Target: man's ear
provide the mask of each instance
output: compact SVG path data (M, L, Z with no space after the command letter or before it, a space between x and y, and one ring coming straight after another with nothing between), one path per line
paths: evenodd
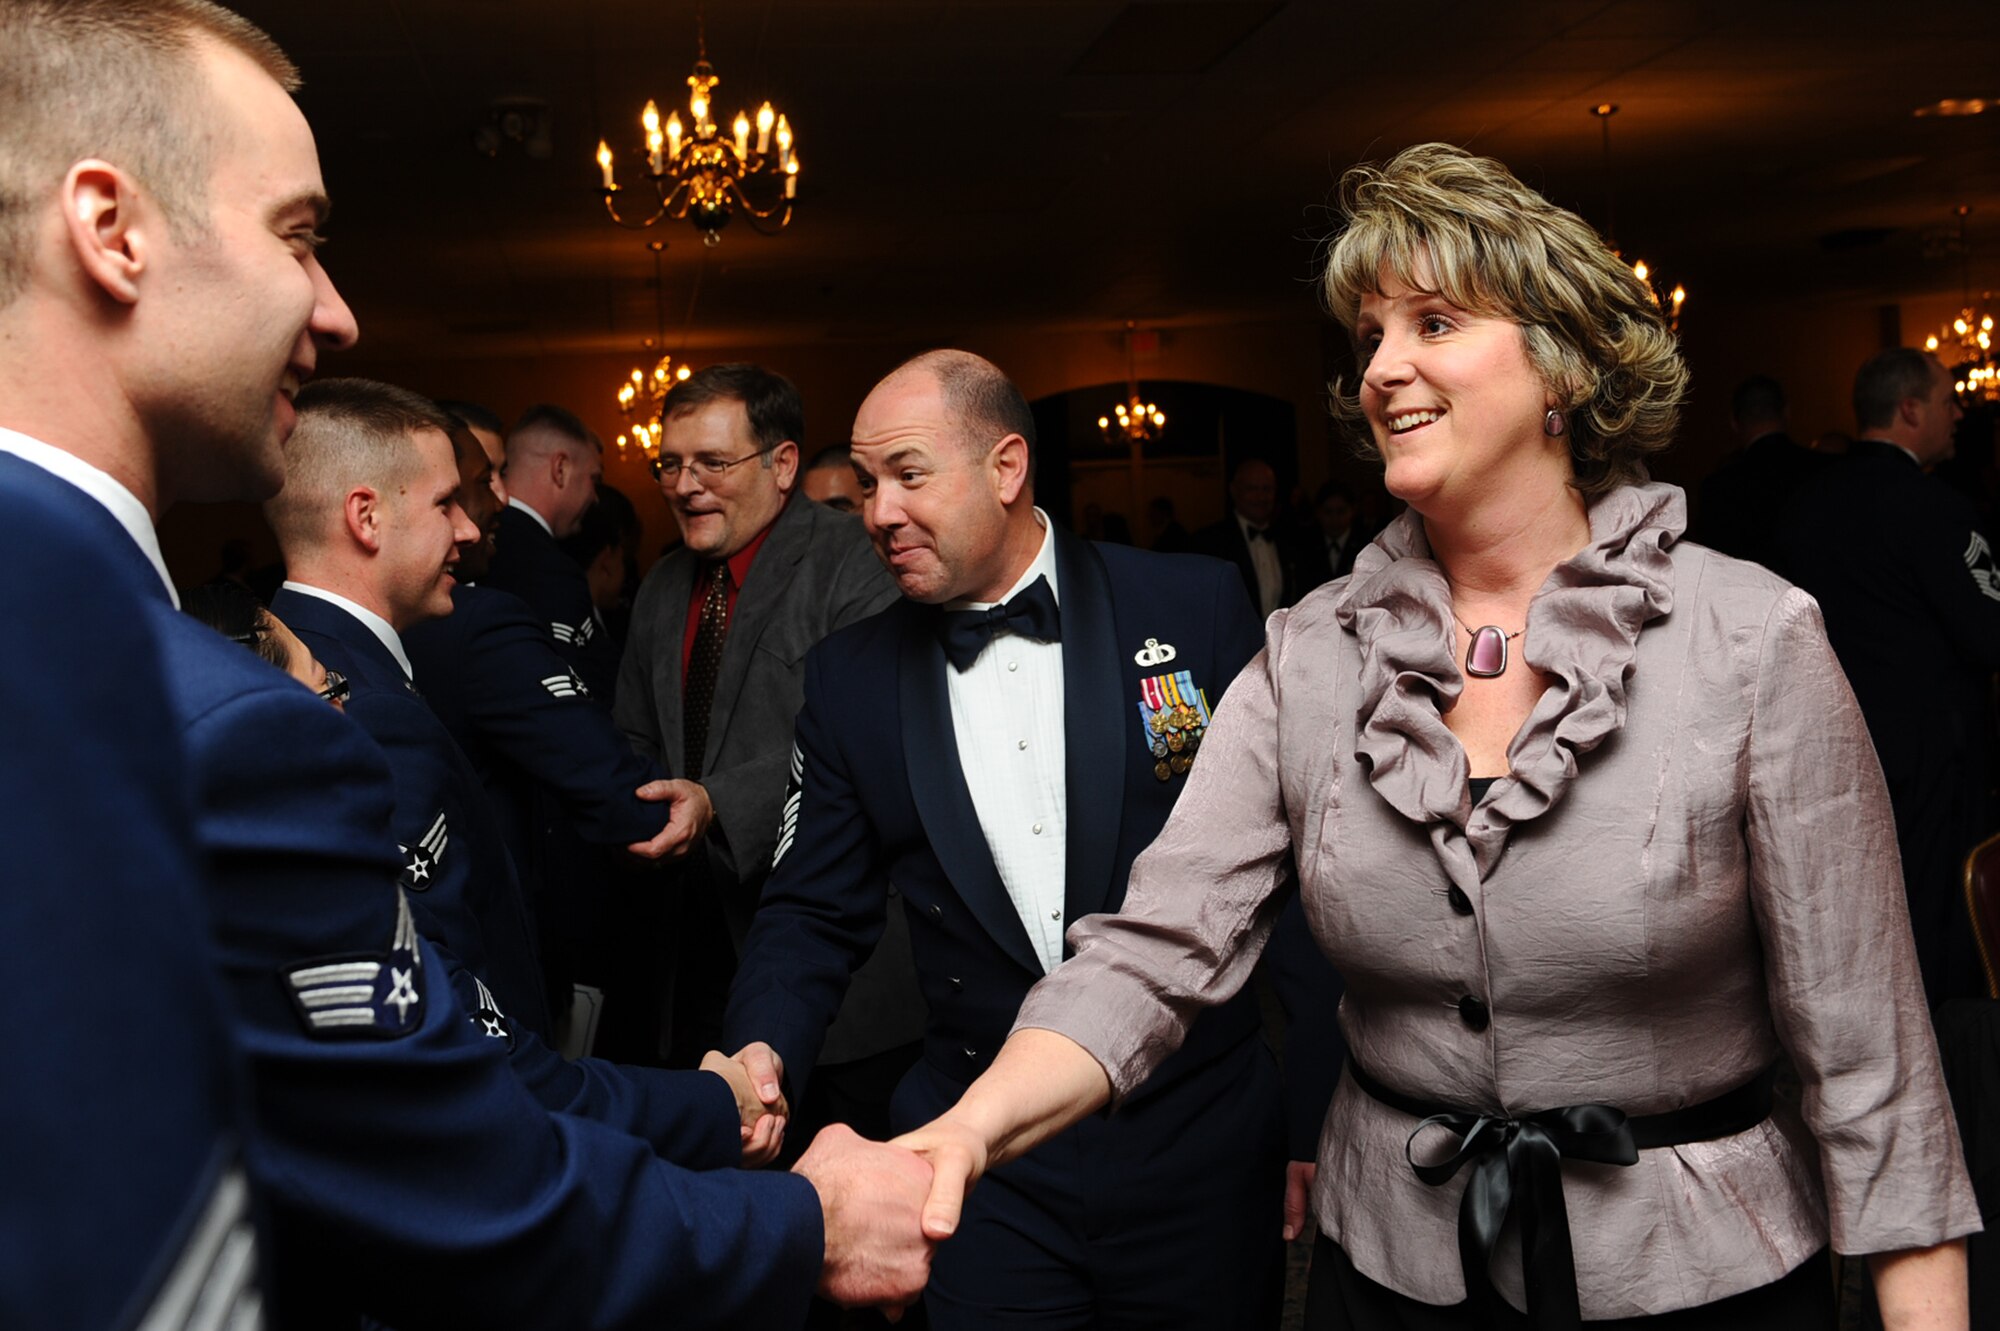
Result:
M772 467L777 487L782 494L790 495L798 479L799 449L795 441L785 440L772 450Z
M343 502L343 515L345 528L350 539L359 547L371 555L379 553L382 541L382 507L380 497L371 487L359 486L348 492Z
M995 444L991 459L999 498L1003 505L1012 505L1022 492L1028 481L1029 445L1020 434L1010 434Z
M100 159L88 159L72 164L63 181L60 202L69 245L86 277L114 301L130 306L138 301L140 282L150 257L149 245L155 227L164 225L156 204L142 199L136 181L124 171Z
M564 489L568 483L571 466L571 460L565 450L557 449L549 454L549 474L553 487L558 490Z

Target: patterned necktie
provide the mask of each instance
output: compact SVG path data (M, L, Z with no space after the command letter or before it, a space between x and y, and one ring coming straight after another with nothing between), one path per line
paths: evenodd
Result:
M725 562L716 562L710 569L684 687L684 769L689 780L700 780L709 728L711 706L728 628L729 608L728 596L729 570Z

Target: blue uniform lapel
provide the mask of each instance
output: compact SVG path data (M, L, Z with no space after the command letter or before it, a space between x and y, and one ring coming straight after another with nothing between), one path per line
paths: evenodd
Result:
M1136 698L1125 697L1111 585L1103 561L1087 541L1057 530L1055 550L1060 592L1065 698L1065 774L1067 798L1065 918L1068 923L1106 909L1125 798L1127 750Z
M936 858L971 913L1004 951L1032 974L1042 974L1042 964L997 871L966 786L958 754L944 672L950 668L933 628L938 609L918 606L906 625L900 648L899 689L904 752L912 796Z
M335 667L350 675L357 686L395 691L412 691L398 661L368 627L342 607L313 596L283 588L273 597L271 612L302 637L311 633L330 640L344 650L345 659L335 662Z

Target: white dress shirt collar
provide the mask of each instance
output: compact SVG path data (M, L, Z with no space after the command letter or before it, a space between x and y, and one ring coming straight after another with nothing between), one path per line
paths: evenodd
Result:
M552 527L547 519L531 506L517 497L510 495L508 502L509 507L522 511L535 521L542 529L553 537Z
M158 574L172 603L179 609L179 599L166 566L152 518L138 498L106 472L61 449L15 431L0 427L0 452L7 452L69 483L99 502L129 535Z
M347 612L372 632L397 661L407 679L413 680L413 671L399 636L392 626L380 616L347 598L328 590L287 579L283 584L283 588L330 603Z
M1034 582L1037 577L1045 577L1059 608L1061 600L1056 565L1052 525L1045 511L1037 506L1032 510L1043 532L1042 541L1035 558L1012 587L996 602L984 602L969 600L954 600L943 606L946 611L971 610L982 610L1009 600Z

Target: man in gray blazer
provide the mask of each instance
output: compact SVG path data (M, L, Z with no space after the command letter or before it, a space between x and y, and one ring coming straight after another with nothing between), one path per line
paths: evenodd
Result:
M668 971L663 1047L670 1061L712 1047L735 964L780 838L806 651L832 631L877 612L898 598L897 588L876 558L860 522L796 494L804 410L788 380L753 364L710 365L674 387L664 404L663 436L654 471L686 543L650 570L638 594L617 690L614 716L636 747L660 763L693 807L698 840L667 899L665 966L656 936L643 939L654 972ZM837 1073L828 1080L826 1113L886 1135L886 1095L914 1057L924 1018L900 914L892 911L892 927L856 979L828 1041L829 1058L854 1070L852 1104Z

